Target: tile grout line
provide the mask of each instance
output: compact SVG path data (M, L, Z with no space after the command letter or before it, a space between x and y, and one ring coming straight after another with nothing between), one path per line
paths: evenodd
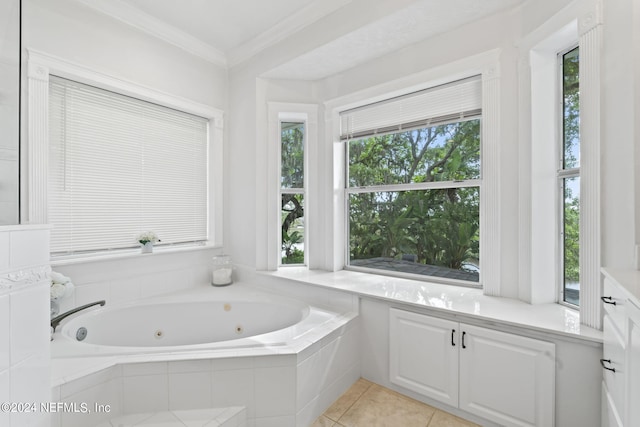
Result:
M343 413L339 416L337 420L335 420L326 415L322 414L325 416L329 419L335 423L339 423L339 421L356 403L360 401L360 400L368 390L372 387L374 383L367 380L366 380L369 384L366 388L351 405L345 409ZM340 426L342 426L341 423Z

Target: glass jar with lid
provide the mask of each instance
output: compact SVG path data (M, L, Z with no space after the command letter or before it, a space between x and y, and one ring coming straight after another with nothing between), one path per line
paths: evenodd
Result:
M212 282L211 282L213 286L224 286L229 285L233 283L232 276L233 268L232 264L231 257L227 255L219 255L213 257L212 262Z

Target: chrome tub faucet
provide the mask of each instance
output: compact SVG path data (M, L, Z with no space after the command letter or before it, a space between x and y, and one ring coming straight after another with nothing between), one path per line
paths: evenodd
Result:
M105 299L100 301L90 303L77 307L57 316L56 316L51 319L51 323L52 333L55 332L56 327L58 326L61 321L70 316L78 312L96 305L104 306L106 303Z

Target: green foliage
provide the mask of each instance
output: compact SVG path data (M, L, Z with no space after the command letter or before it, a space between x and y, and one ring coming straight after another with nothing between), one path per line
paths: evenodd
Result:
M282 264L303 264L304 262L304 252L296 248L294 248L292 252L288 255L287 256L282 258Z
M563 95L563 141L564 145L563 156L563 160L564 168L578 167L580 164L579 159L580 137L579 127L580 121L579 98L580 98L579 83L579 50L576 48L571 51L563 55L562 65L563 69L562 73Z
M349 201L349 220L350 256L352 260L380 257L401 258L403 253L417 255L417 262L460 270L465 262L476 264L479 258L479 189L475 187L424 190L370 192L351 194ZM480 177L480 120L462 122L349 141L349 183L351 187L475 179Z
M297 231L294 231L290 234L283 231L282 240L282 248L285 252L285 256L281 259L283 264L293 264L304 263L304 252L294 247L294 245L303 242L303 238L302 234Z
M580 202L578 197L574 196L568 188L565 188L565 195L564 218L564 274L565 282L572 282L576 283L580 281L579 274L579 220Z
M300 189L304 188L304 123L282 122L281 127L281 188ZM282 216L281 223L282 249L284 253L282 264L299 264L304 263L304 252L294 246L304 243L304 236L298 231L290 231L294 228L300 226L300 222L304 217L303 194L282 194L281 207Z
M562 56L563 108L563 167L567 169L580 167L579 153L580 149L580 116L579 99L580 95L579 76L579 49L575 48ZM579 283L579 213L580 207L579 194L572 194L571 190L565 184L564 221L564 234L563 239L564 255L564 278L565 282Z
M304 188L304 123L293 123L283 122L281 133L281 188Z

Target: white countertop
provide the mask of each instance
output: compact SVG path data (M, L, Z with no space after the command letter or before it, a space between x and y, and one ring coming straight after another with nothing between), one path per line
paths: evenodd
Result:
M514 299L488 296L484 296L481 289L455 286L349 271L328 272L298 267L289 267L270 272L261 272L261 274L349 292L364 297L380 299L421 308L435 313L455 315L463 320L467 318L500 323L504 325L543 333L595 342L602 343L602 332L580 324L579 311L559 304L538 304L534 305Z

